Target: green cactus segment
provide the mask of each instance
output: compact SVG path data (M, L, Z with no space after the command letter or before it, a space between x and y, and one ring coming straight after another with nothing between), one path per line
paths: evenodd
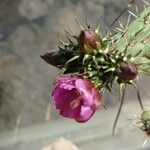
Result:
M146 134L147 135L149 136L150 134L150 111L143 111L141 115L141 127L140 125L141 130L143 130Z
M150 73L150 60L147 64L143 65L140 66L139 69L144 72L146 73Z
M150 17L149 19L150 11L150 7L148 8L146 8L140 15L140 16L131 23L125 32L125 35L123 32L122 35L122 37L117 44L117 49L120 51L124 51L126 47L126 46L133 47L138 42L140 42L144 40L148 37L150 36ZM121 35L121 34L120 32L118 35L117 33L118 36L119 34Z
M141 115L141 119L145 121L150 121L150 111L143 111Z
M122 32L117 33L114 37L114 39L118 39L120 35L120 39L117 43L117 44L116 48L121 52L125 51L126 48L126 56L134 57L135 59L135 63L140 64L138 63L142 61L142 62L139 66L139 68L140 70L145 72L150 73L150 35L150 7L148 7L140 14L138 18L133 21L129 26L125 32L126 33L120 33ZM144 63L143 61L144 59Z
M116 55L113 53L107 53L104 51L97 51L94 56L90 55L85 55L83 60L83 65L85 70L84 71L84 75L90 80L98 87L102 88L104 87L108 89L109 90L111 90L112 84L113 84L115 80L116 74L115 72L118 64L117 62L121 60L119 59L122 59L121 55L117 60L115 57Z
M74 42L69 39L68 43L63 43L63 47L59 47L59 52L63 53L67 61L63 66L62 73L67 74L76 74L81 75L90 80L97 87L101 89L105 88L110 91L111 91L113 83L116 81L120 84L120 83L124 83L131 84L130 80L134 80L136 76L134 77L137 68L142 71L150 73L150 7L144 10L127 28L125 32L118 32L114 35L110 37L110 35L103 38L100 36L99 29L97 29L94 31L90 29L85 29L83 33L83 30L78 37L75 38L76 42ZM84 43L92 48L92 53L85 51L83 53ZM97 35L100 39L101 43L99 47L95 47L95 40L97 43ZM121 69L121 64L126 61L126 67ZM124 74L128 74L128 78L125 79ZM82 38L79 41L79 37ZM133 75L134 79L131 79Z
M144 130L148 136L150 133L150 111L143 111L141 115L141 120L143 124L142 130Z
M109 42L105 37L102 41L102 45L100 49L98 50L94 50L93 48L93 53L91 54L85 54L81 53L73 57L69 60L66 62L65 67L63 73L67 74L65 73L81 74L86 78L90 80L96 87L101 88L105 88L111 91L112 85L117 78L116 77L116 70L119 66L119 65L123 60L124 55L121 54L123 53L118 53L118 51L110 51L109 48Z

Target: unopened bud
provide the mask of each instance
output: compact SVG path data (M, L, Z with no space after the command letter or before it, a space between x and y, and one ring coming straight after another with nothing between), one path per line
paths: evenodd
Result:
M125 61L127 62L123 62L119 65L121 66L117 69L117 74L120 79L123 80L127 81L132 80L134 80L136 77L138 73L137 67L132 63L129 61Z
M95 51L93 50L98 50L100 48L102 41L100 35L96 33L90 29L88 29L81 31L81 32L78 38L77 39L78 44L80 51L84 53L89 53L87 54L92 53Z
M60 69L62 69L62 66L66 63L69 58L65 58L65 55L61 53L58 51L52 51L48 53L46 53L43 55L41 55L41 57L46 63L47 61L47 63L59 68Z

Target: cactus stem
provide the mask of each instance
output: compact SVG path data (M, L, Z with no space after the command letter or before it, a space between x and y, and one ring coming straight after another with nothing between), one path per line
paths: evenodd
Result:
M120 84L120 92L119 96L120 94L119 98L120 104L115 120L113 126L112 134L114 137L115 131L115 129L120 115L123 104L125 95L126 84Z
M136 91L137 96L141 109L144 110L144 109L141 98L138 88L137 84L133 82L132 83L132 84Z
M131 6L134 2L135 1L137 0L130 0L130 1L126 8L124 8L124 10L118 15L120 16L116 16L118 17L111 23L109 27L111 28L122 15L127 11L130 6L131 8Z

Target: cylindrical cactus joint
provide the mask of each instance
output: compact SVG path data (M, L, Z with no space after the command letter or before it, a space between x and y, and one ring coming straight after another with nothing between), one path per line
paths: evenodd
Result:
M150 111L143 111L141 115L141 119L145 121L150 121Z
M117 70L117 74L119 78L120 79L125 81L134 80L136 77L138 73L138 69L137 68L134 64L129 61L124 61L126 62L122 62Z
M77 40L79 48L81 52L86 54L90 54L94 52L94 50L98 50L101 46L102 42L102 40L99 34L96 33L90 29L88 29L81 31L81 32L78 37Z
M145 132L146 132L147 135L150 135L150 111L143 111L141 115L141 121L143 125L142 125L141 129Z

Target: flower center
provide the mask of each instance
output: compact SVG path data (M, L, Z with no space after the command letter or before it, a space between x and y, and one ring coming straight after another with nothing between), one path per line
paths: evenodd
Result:
M74 99L74 100L70 102L70 107L73 109L77 108L79 106L80 102L80 100L78 99Z

